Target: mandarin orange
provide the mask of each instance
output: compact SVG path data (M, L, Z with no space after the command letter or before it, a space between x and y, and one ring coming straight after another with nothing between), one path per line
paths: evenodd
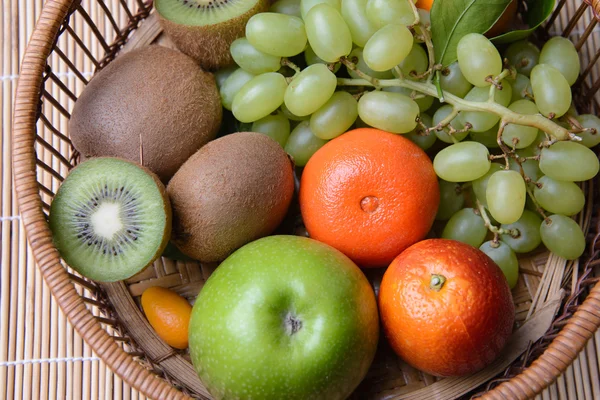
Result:
M174 292L168 289L160 287L150 287L143 292L141 298L142 308L150 324L161 339L171 346L178 349L184 349L188 347L188 330L192 308L186 299Z
M389 343L398 355L415 368L433 375L445 377L471 374L485 367L497 358L511 334L515 315L515 310L509 286L500 268L486 255L478 249L457 241L442 239L429 239L413 245L396 258L386 271L380 285L379 300L380 317Z
M386 266L404 249L425 237L432 226L439 203L439 186L430 159L418 146L402 136L370 128L361 128L348 132L326 144L311 157L302 174L299 197L302 216L307 230L311 237L337 248L362 267Z

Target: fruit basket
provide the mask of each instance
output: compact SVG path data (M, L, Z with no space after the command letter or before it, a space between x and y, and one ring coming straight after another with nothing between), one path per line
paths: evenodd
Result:
M160 339L147 322L139 306L140 293L150 286L166 287L193 300L217 265L161 258L141 273L122 282L98 284L81 276L66 265L54 246L47 219L52 200L67 174L80 160L72 146L66 127L75 101L92 76L121 54L154 43L169 47L175 46L162 32L149 1L125 1L109 6L102 0L49 0L45 5L23 61L14 111L14 140L13 151L15 182L21 214L34 255L48 285L69 320L99 357L125 381L149 397L158 399L211 398L193 368L187 352L174 350ZM569 262L547 252L538 252L520 259L521 279L513 291L517 328L501 357L481 372L462 378L436 378L421 372L400 361L382 340L375 362L352 397L359 399L416 399L437 398L446 399L477 395L487 398L530 398L539 393L556 379L571 363L600 325L600 285L594 271L600 257L597 179L583 184L588 204L576 220L587 234L587 250L579 260ZM544 41L550 36L562 35L573 40L582 60L581 75L576 85L574 100L580 111L600 114L600 53L594 33L599 19L600 2L560 1L548 21L536 34L537 40Z

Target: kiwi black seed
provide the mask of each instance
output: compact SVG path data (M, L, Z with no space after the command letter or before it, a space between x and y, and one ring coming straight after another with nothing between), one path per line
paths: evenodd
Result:
M193 58L204 68L212 71L234 64L229 50L231 43L236 39L244 36L246 23L253 15L267 10L269 6L269 0L155 0L154 3L163 29L181 51Z
M283 220L290 205L294 190L293 166L286 153L277 142L263 134L250 132L242 132L228 135L215 140L203 147L185 163L172 179L167 188L173 208L173 233L172 242L185 254L194 259L206 262L221 261L234 251L249 242L272 233Z
M146 169L126 160L105 157L89 159L72 170L60 187L51 205L49 220L55 246L67 264L84 276L96 281L111 282L129 278L156 260L162 253L170 238L172 222L172 212L165 188L156 175Z
M220 128L222 113L220 98L213 75L202 70L191 58L176 50L153 45L121 55L97 74L90 82L76 102L69 123L69 132L74 146L85 158L106 156L123 158L142 164L156 174L166 183L182 164L203 145L215 137Z

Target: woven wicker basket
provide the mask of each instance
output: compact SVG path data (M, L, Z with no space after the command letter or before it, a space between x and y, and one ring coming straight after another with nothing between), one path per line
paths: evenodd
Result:
M83 278L64 265L53 244L46 218L52 198L69 170L78 161L65 128L74 102L94 71L99 70L120 53L153 43L171 46L153 17L151 4L138 0L121 0L118 7L108 7L103 0L51 0L46 3L23 60L14 110L13 149L15 182L21 214L35 258L54 296L72 324L100 358L126 382L148 396L156 399L211 398L195 374L186 352L175 351L159 339L147 323L139 307L139 296L146 287L158 285L168 287L192 300L216 266L162 259L138 275L124 282L100 285ZM383 342L372 368L353 396L358 399L428 399L480 395L488 399L529 398L541 392L567 368L600 325L600 286L593 270L600 262L600 225L594 181L583 184L589 203L577 220L588 234L588 250L579 262L567 262L549 253L536 253L520 260L521 276L513 295L517 311L517 328L502 357L486 370L466 378L438 379L415 370L400 361ZM577 84L576 102L580 111L598 113L600 94L600 36L594 36L600 10L600 0L595 0L590 4L576 0L561 0L546 26L537 33L541 41L552 35L562 34L574 41L582 59L582 74Z

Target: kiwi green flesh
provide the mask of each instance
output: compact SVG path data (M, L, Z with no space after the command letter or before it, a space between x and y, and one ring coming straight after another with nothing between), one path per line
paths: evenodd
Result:
M260 0L155 0L154 4L158 12L166 19L178 24L194 26L206 26L218 24L229 20L246 13L256 6Z
M113 158L93 158L77 166L68 176L60 187L51 205L49 220L55 246L67 264L84 276L96 281L111 282L127 279L142 270L160 256L170 237L171 225L171 209L164 187L156 177L143 168L124 160Z

